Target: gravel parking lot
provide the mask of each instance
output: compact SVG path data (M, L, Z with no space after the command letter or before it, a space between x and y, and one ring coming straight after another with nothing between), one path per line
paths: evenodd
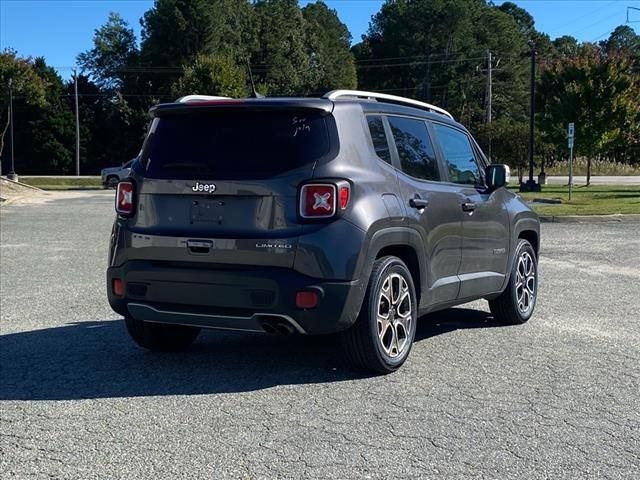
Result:
M525 326L504 327L494 324L484 301L424 317L418 327L417 341L406 365L394 375L379 377L364 376L344 368L338 351L329 339L204 332L190 353L153 355L136 347L126 334L122 321L111 311L105 297L104 274L112 213L112 192L82 192L37 204L3 206L0 211L1 243L0 401L1 415L0 470L3 478L372 478L638 478L640 470L640 223L543 224L540 295L535 317Z

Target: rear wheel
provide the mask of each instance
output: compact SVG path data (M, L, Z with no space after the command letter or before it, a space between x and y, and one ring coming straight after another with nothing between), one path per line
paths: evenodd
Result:
M533 313L537 297L538 276L536 252L527 240L519 239L510 278L506 289L501 295L494 299L489 301L489 308L497 321L507 324L521 324L527 322Z
M405 361L409 354L414 340L417 320L417 303L414 285L410 272L404 263L396 257L388 256L377 260L374 264L362 308L357 320L353 326L342 334L341 340L347 357L355 366L379 373L389 373L398 369Z
M188 349L198 336L200 329L195 327L154 323L137 320L129 316L125 316L125 322L128 332L134 341L141 347L154 351L182 351Z

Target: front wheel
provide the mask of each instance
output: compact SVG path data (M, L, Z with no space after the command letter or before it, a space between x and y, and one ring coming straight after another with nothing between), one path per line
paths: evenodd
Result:
M345 353L349 360L358 367L380 373L390 373L398 369L407 359L415 337L417 318L417 300L412 276L404 263L398 257L388 256L377 260L374 264L361 311L354 325L343 333L341 339Z
M130 316L125 316L126 329L134 341L141 347L154 351L184 351L194 342L200 332L199 328L187 326L174 325L146 322L134 319Z
M538 279L537 256L532 246L527 240L519 239L508 284L504 292L494 299L489 301L489 307L496 320L506 324L521 324L527 322L533 313L537 299Z

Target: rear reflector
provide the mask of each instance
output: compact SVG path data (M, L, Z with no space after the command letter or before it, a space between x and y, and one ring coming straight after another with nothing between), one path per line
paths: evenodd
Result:
M317 292L311 291L299 291L296 295L296 307L302 309L310 309L314 308L318 305L319 297Z
M342 210L346 209L349 201L350 192L348 186L341 186L339 191L340 209Z
M300 215L304 218L325 218L333 216L336 211L336 187L332 184L306 184L301 187L300 200Z
M123 296L124 294L124 284L123 280L117 278L112 280L112 291L114 295L119 296Z
M133 214L135 206L134 201L134 184L130 181L123 181L117 184L116 201L115 209L117 213L123 216L130 216Z

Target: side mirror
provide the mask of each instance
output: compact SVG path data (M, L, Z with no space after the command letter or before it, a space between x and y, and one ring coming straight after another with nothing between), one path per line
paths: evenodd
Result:
M501 187L508 185L510 178L510 169L507 165L499 164L490 164L486 169L486 177L487 187L491 190L495 190Z

